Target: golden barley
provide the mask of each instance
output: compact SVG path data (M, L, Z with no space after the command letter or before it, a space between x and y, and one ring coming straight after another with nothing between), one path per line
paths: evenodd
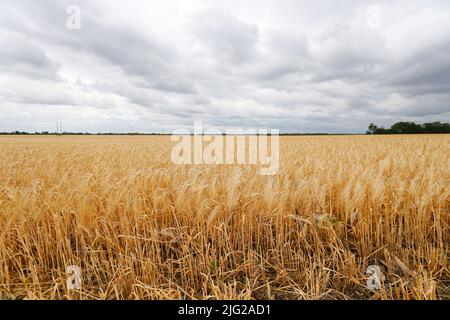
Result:
M20 137L0 136L0 296L4 298L31 299L303 299L449 299L450 135L423 136L362 136L284 137L280 138L281 160L278 176L261 176L256 165L174 165L169 158L173 144L168 137L122 136L62 137L40 136ZM371 264L380 266L384 276L380 291L366 288L366 269ZM65 269L71 265L81 266L82 288L68 291Z

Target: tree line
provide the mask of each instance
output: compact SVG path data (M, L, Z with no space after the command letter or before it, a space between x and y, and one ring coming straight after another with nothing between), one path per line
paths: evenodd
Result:
M417 124L413 122L397 122L389 128L379 127L371 123L368 128L367 134L429 134L450 133L450 123L433 122L429 123Z

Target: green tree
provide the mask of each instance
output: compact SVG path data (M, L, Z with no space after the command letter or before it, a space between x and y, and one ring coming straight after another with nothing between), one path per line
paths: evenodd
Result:
M413 122L397 122L388 129L386 129L383 127L378 127L372 123L369 126L369 131L365 132L368 134L405 134L436 133L450 133L450 123L433 122L431 123L417 124Z
M371 122L368 128L369 129L369 133L374 134L375 134L377 130L377 126L372 123Z

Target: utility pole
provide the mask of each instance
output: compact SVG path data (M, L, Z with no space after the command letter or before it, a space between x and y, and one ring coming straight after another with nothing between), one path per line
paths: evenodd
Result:
M56 124L56 133L57 135L61 135L63 131L62 130L62 125L61 121L57 121Z

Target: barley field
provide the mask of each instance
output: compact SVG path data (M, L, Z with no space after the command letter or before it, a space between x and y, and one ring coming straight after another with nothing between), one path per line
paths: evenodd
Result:
M417 136L320 136L280 138L280 170L276 176L262 176L255 165L174 165L169 157L174 143L166 136L0 136L0 299L450 299L449 251L450 193L450 135L422 135ZM82 269L82 288L68 291L66 269L71 264ZM368 289L366 269L371 265L379 266L382 272L382 284L379 290Z

